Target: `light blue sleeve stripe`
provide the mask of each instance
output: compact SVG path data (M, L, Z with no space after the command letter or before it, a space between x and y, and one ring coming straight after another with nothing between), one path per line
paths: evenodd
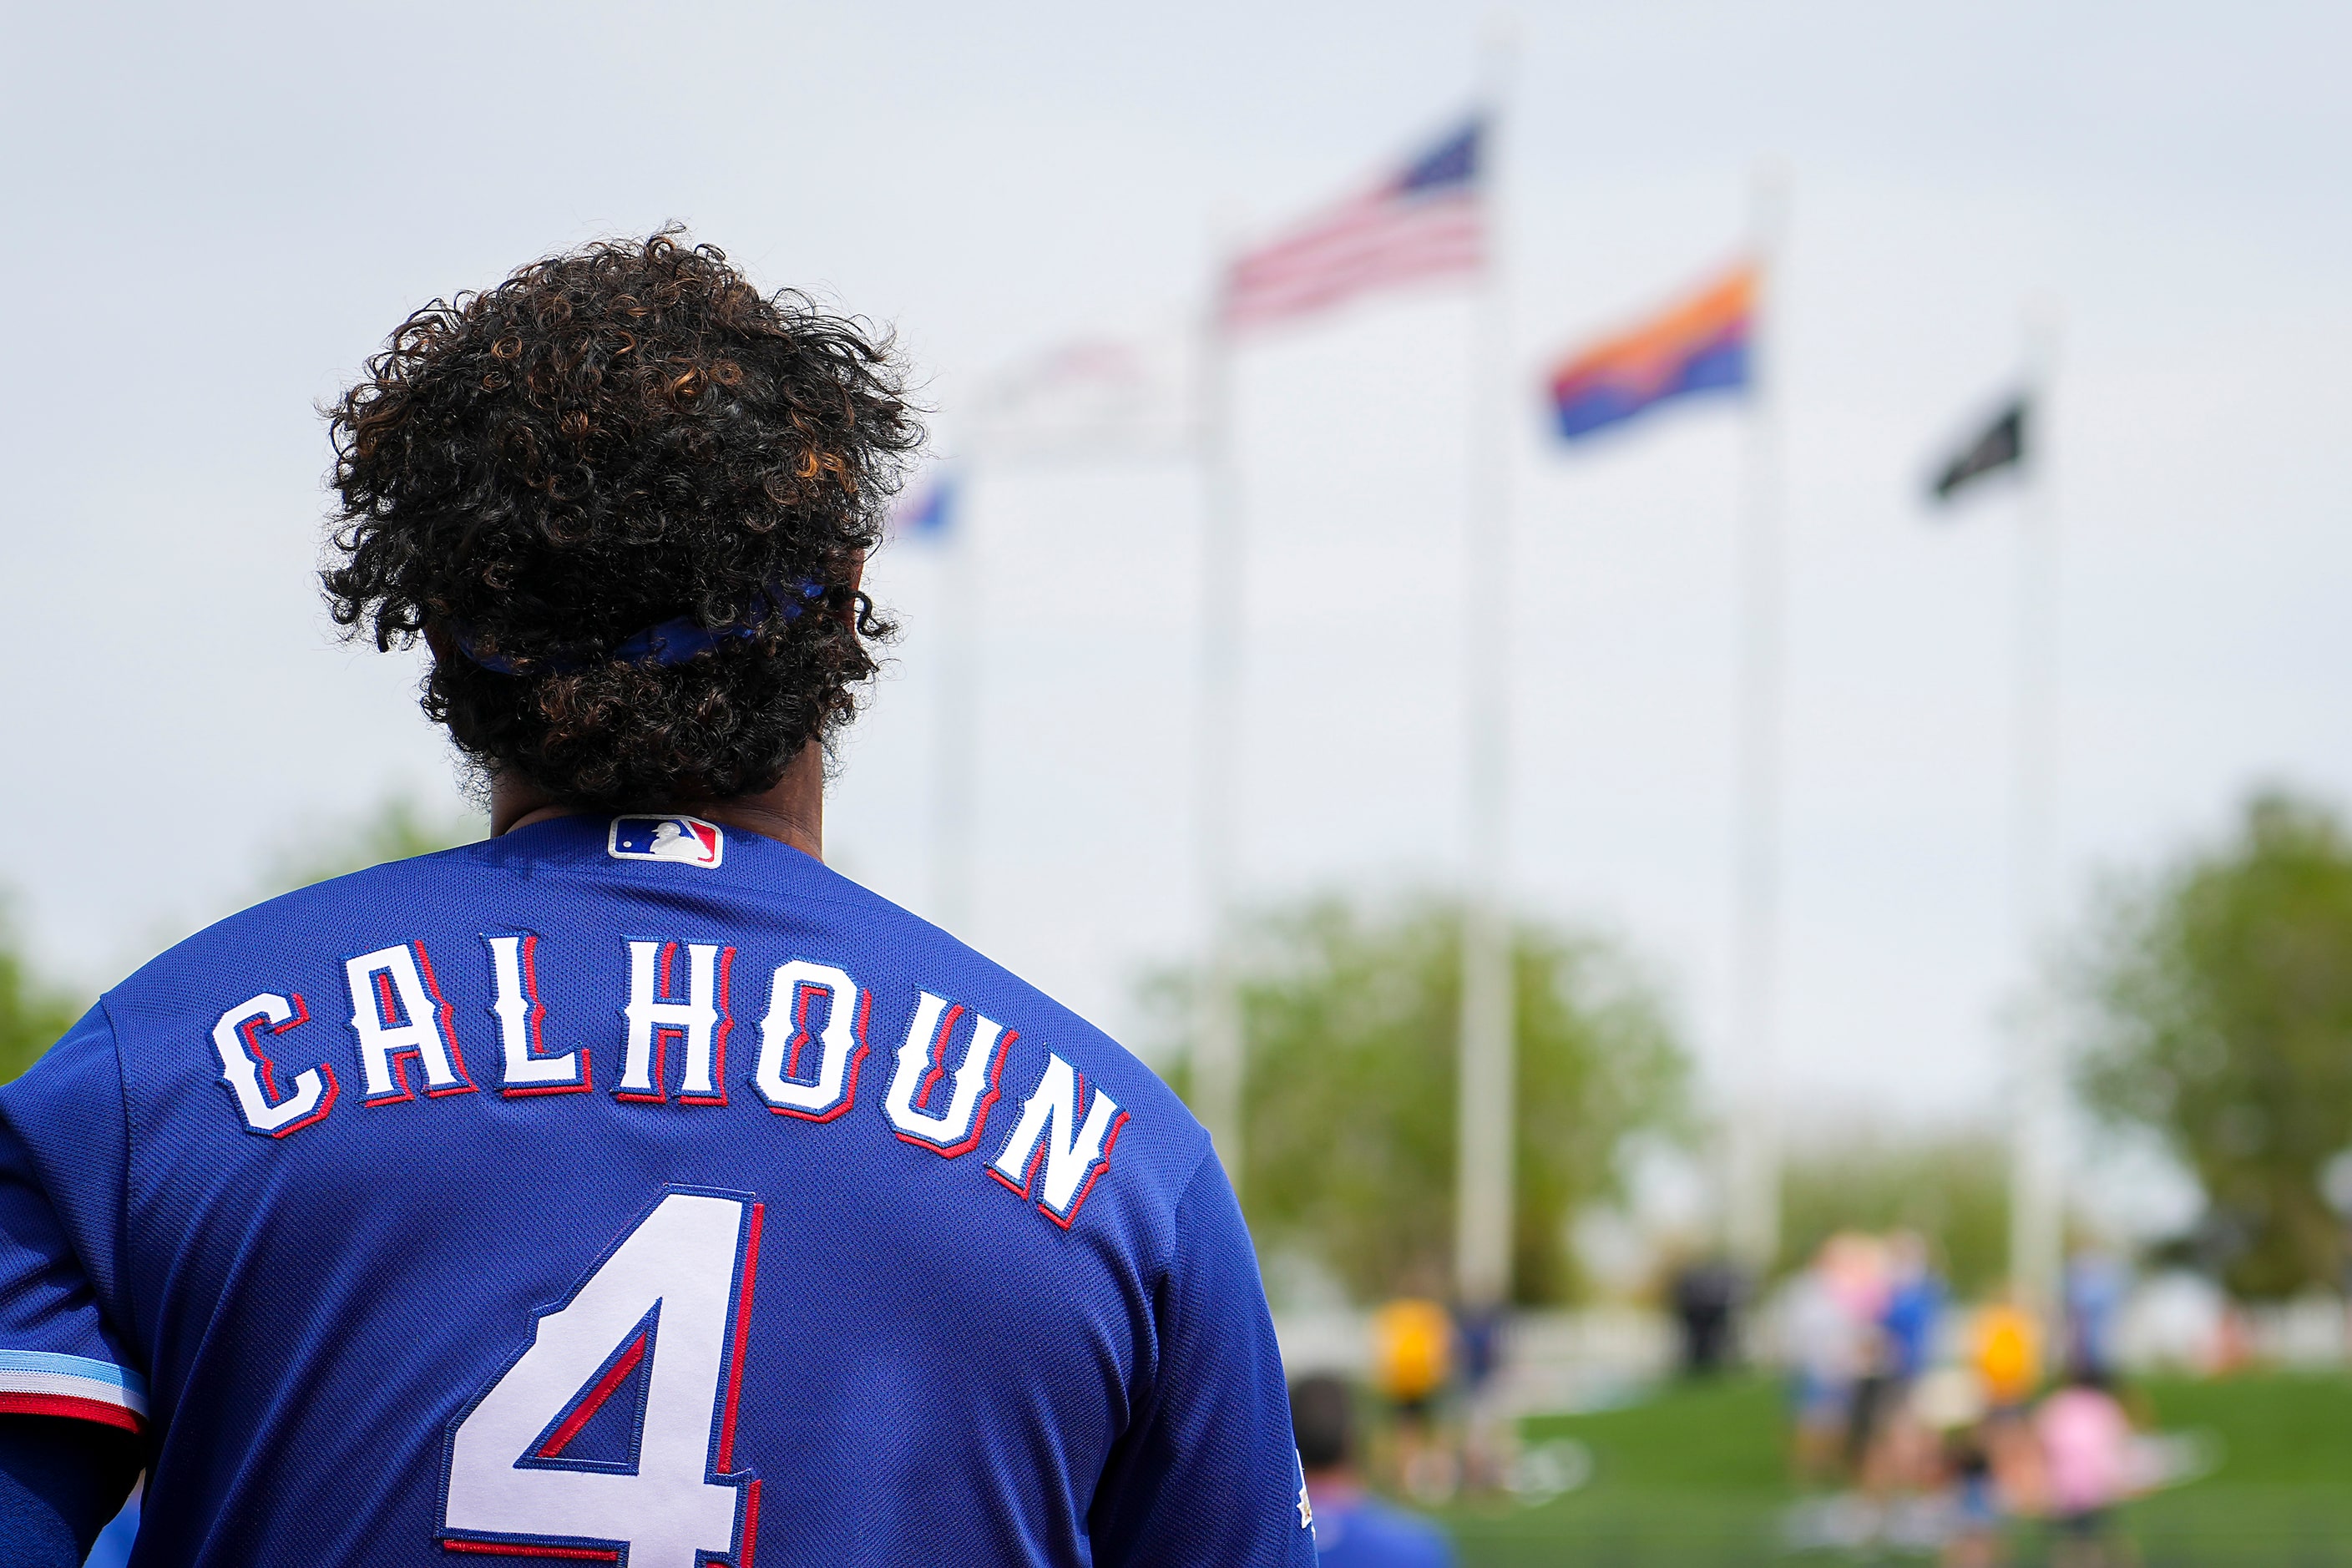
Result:
M146 1392L145 1381L139 1373L109 1362L61 1353L0 1349L0 1375L12 1371L45 1373L79 1377L121 1388L143 1399Z

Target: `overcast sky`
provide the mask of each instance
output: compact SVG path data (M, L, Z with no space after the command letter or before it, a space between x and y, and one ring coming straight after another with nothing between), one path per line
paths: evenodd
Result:
M1514 482L1515 889L1529 911L1615 931L1643 958L1717 1072L1726 1027L1738 409L1691 405L1584 449L1545 445L1531 389L1549 357L1669 296L1737 247L1758 159L1783 160L1793 188L1783 312L1790 564L1784 1048L1796 1100L1936 1115L1989 1107L2002 1080L1998 1005L2018 969L2003 900L2013 500L2000 489L1940 519L1918 500L1922 468L2015 372L2021 302L2051 296L2065 321L2053 447L2064 556L2057 887L2076 909L2098 868L2142 865L2222 826L2258 781L2352 795L2347 708L2352 189L2351 12L2316 5L1855 4L1524 6L1500 190L1511 290ZM14 765L0 774L20 924L54 965L104 984L177 931L232 909L276 844L394 793L454 801L449 762L414 707L415 665L338 645L314 597L325 442L316 409L414 306L583 238L683 220L772 285L803 285L898 329L952 447L960 407L993 371L1077 331L1162 331L1198 306L1213 232L1255 232L1343 193L1464 109L1478 75L1479 27L1461 5L499 5L16 7L5 101L8 342L0 364L0 637ZM1250 599L1243 860L1250 896L1444 884L1459 863L1465 304L1444 288L1341 313L1247 351L1238 384ZM1199 496L1181 463L977 472L968 516L978 601L980 898L966 935L1115 1030L1132 1030L1138 971L1184 953L1200 930L1188 833ZM928 907L940 561L899 545L871 574L909 630L846 752L830 810L835 863L919 910Z

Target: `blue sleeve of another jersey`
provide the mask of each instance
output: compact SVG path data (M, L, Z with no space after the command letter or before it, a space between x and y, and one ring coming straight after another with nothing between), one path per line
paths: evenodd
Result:
M111 1319L129 1140L114 1038L102 1007L95 1007L26 1074L0 1089L0 1413L65 1416L139 1431L148 1414L144 1382Z
M1186 1568L1243 1564L1315 1564L1281 1360L1248 1232L1222 1168L1213 1155L1203 1158L1177 1210L1173 1258L1160 1298L1157 1372L1103 1478L1089 1519L1097 1563L1108 1568Z

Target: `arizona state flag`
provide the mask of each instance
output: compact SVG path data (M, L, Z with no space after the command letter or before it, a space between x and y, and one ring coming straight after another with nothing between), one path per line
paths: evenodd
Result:
M1984 475L2021 464L2025 460L2029 400L2021 394L2011 399L1974 440L1942 465L1931 485L1932 495L1937 501L1949 501L1958 490Z

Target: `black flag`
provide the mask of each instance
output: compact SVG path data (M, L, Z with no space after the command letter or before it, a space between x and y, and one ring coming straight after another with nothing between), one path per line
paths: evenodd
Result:
M1948 502L1958 490L1983 475L2022 463L2025 458L2028 400L2021 395L2011 401L1979 434L1940 468L1931 487L1935 500Z

